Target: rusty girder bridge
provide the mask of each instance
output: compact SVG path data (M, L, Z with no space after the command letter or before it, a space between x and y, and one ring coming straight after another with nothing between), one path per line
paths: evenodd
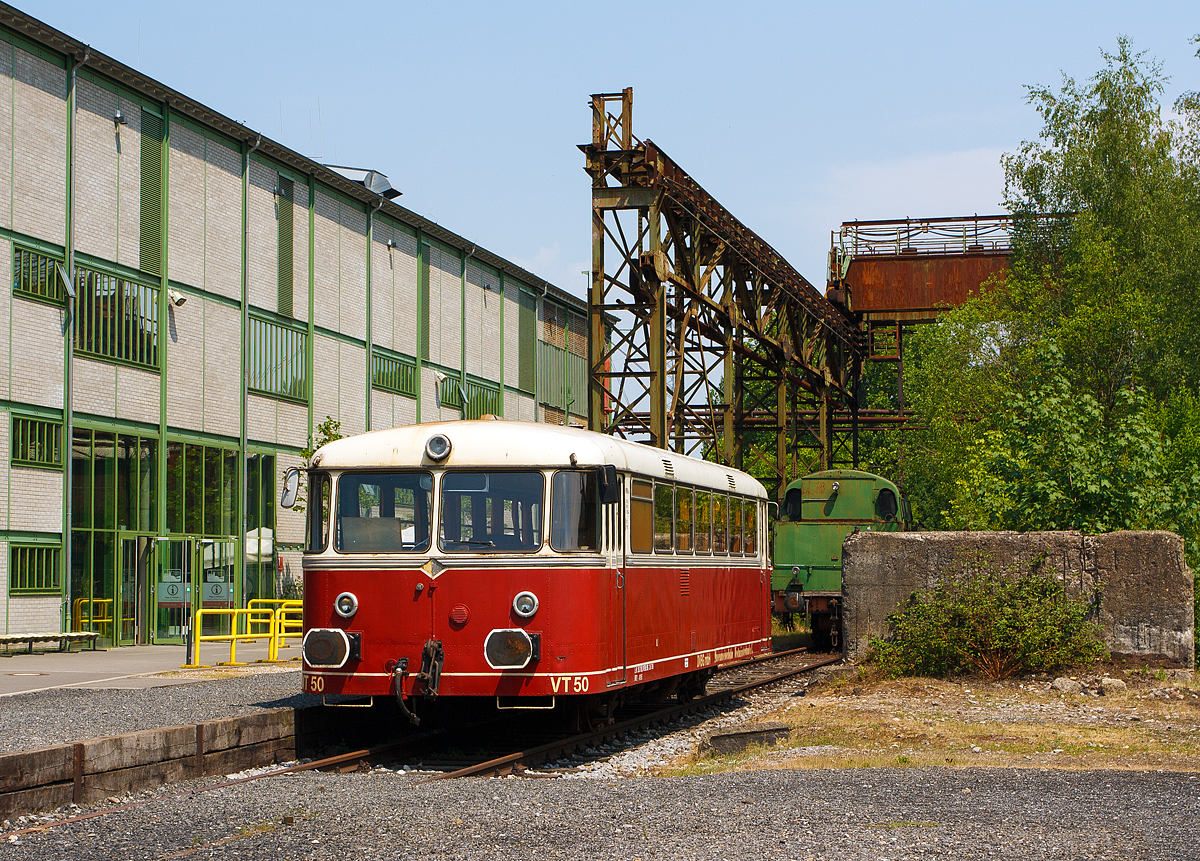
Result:
M850 457L835 458L835 413L856 417L853 389L867 345L856 323L828 300L770 246L723 207L653 142L636 138L632 131L632 91L592 95L593 142L581 146L593 184L589 349L590 368L589 417L590 428L752 470L777 488L814 460L825 466ZM800 466L800 448L810 450Z

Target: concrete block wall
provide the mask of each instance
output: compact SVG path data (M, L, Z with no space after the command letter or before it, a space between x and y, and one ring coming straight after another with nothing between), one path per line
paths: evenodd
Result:
M1010 573L1038 571L1056 576L1073 596L1090 596L1097 586L1101 593L1096 621L1112 654L1136 656L1164 656L1189 668L1195 667L1193 575L1184 562L1182 538L1169 532L1120 532L1089 536L1074 532L943 532L885 533L862 532L849 536L843 546L843 624L846 656L856 660L868 653L870 637L886 635L886 618L915 591L932 589L943 575L982 570Z

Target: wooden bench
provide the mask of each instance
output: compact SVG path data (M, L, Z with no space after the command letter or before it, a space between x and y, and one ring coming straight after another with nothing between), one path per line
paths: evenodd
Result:
M95 632L28 632L20 633L0 634L0 646L8 650L12 645L28 643L27 653L33 654L34 643L47 643L58 642L60 651L70 651L74 644L85 644L90 642L94 651L99 634Z

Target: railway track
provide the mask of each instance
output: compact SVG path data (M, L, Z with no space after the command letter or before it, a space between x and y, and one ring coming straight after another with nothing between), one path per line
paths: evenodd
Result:
M211 791L294 772L319 770L345 773L370 769L370 765L415 760L422 771L442 771L418 781L422 783L471 776L491 776L520 775L543 763L571 756L581 751L593 751L593 755L582 757L582 761L596 758L597 747L650 728L669 725L741 695L841 661L840 655L810 655L803 648L754 658L720 668L708 682L709 692L701 697L664 706L637 703L619 710L613 724L595 730L566 736L542 727L505 736L510 745L521 749L496 756L489 755L498 751L478 748L466 754L454 748L463 731L463 726L442 728L399 740L286 767L268 769L252 775L222 781L178 792L136 800L6 833L14 835L39 832L67 824L97 818L173 798L193 797ZM522 721L508 720L472 726L473 731L490 730L494 738L505 723L518 728Z

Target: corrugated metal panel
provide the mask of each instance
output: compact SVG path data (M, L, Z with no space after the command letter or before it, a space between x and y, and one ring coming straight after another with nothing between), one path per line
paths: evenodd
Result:
M544 341L538 341L538 386L539 400L543 403L580 416L586 416L586 396L588 383L587 360Z
M525 392L534 392L537 380L538 367L537 338L537 298L522 291L519 295L519 330L518 337L519 371L517 387Z
M162 158L163 120L143 109L141 113L140 188L140 220L139 265L141 270L156 275L162 275Z

